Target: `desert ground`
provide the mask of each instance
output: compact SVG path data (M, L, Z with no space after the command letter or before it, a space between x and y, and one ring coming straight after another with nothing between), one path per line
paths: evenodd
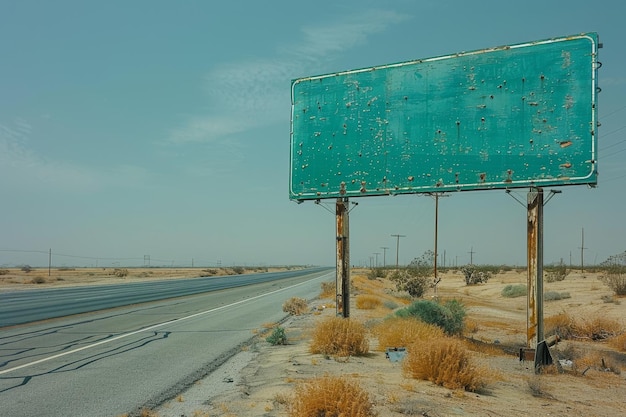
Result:
M526 345L526 297L507 298L501 295L505 285L526 284L526 271L509 270L492 276L487 283L467 286L460 271L445 271L435 294L431 289L424 295L424 299L460 300L466 308L465 329L462 336L474 361L486 370L487 385L476 392L448 389L428 381L413 379L404 372L402 362L390 362L373 333L369 335L369 351L365 356L335 357L310 352L312 333L319 321L336 315L333 296L310 301L306 314L290 316L282 323L270 323L251 334L251 344L212 374L158 408L142 411L145 417L289 416L289 406L298 383L326 375L342 375L359 384L367 393L375 411L380 416L568 416L614 417L626 414L626 346L616 346L609 337L598 338L578 336L559 341L551 350L556 360L563 359L563 370L535 374L533 361L519 361L519 349ZM626 300L618 298L599 278L600 273L573 270L561 281L544 283L544 291L564 295L561 299L544 302L547 335L554 317L566 315L581 325L606 322L619 325L618 334L626 330ZM350 319L363 323L368 329L411 301L406 295L396 291L393 283L385 278L369 279L367 270L354 269L351 274L352 285ZM197 271L150 270L134 271L124 278L83 274L78 271L58 271L60 280L39 271L31 271L26 279L18 274L0 276L0 291L21 288L198 276ZM287 345L272 345L265 340L275 326L284 327L287 337ZM383 302L375 308L357 309L356 300L363 295L377 296ZM46 278L46 283L30 283L38 274Z

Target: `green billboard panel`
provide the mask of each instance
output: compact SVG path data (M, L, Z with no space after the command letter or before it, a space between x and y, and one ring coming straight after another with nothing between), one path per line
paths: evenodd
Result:
M292 81L292 104L289 196L293 200L300 200L362 196L587 184L595 185L597 181L597 33L584 34L500 47L299 79Z

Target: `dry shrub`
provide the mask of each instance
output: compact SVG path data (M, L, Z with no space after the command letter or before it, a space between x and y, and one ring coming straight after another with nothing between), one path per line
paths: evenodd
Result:
M363 324L347 318L335 317L331 317L319 322L314 329L310 350L313 353L320 353L325 355L346 356L354 356L365 355L369 349L369 343L366 336L366 330Z
M581 319L574 323L574 328L575 336L579 338L585 338L595 340L604 340L615 336L621 333L622 329L621 325L617 320L601 316L596 316L588 319Z
M372 310L382 306L382 302L379 297L372 295L364 294L356 296L356 307L360 309L368 310Z
M562 313L548 318L543 322L546 329L546 334L557 334L564 339L580 339L603 340L610 338L622 333L622 326L617 320L601 316L594 316L587 318L574 318L566 313Z
M373 331L379 342L378 346L378 350L383 351L387 348L394 347L405 347L419 341L444 337L444 333L442 329L434 325L429 324L412 317L392 317L385 320L376 326Z
M480 329L480 327L477 321L472 319L466 319L464 325L464 332L473 334L478 332Z
M575 371L583 375L590 369L602 372L611 372L618 375L621 373L621 369L612 358L606 356L599 352L593 351L595 352L588 352L575 361Z
M46 283L46 279L44 277L40 276L35 276L31 281L32 284L41 284Z
M116 268L115 270L114 268L113 275L115 275L117 277L123 278L127 276L128 276L128 269L124 268Z
M438 338L430 340L417 342L408 348L408 352L403 364L403 372L416 379L427 380L450 389L463 389L469 391L476 391L486 386L486 377L488 371L473 364L470 356L461 341L450 338Z
M344 377L326 376L299 383L296 387L294 398L289 410L289 417L330 417L334 416L349 417L372 417L376 415L371 401L367 392L362 389L356 381L352 381Z
M552 335L556 334L564 339L568 339L572 337L574 330L574 326L573 319L566 313L559 313L559 314L545 318L544 321L545 335Z
M608 344L618 350L622 352L626 352L626 333L623 333L613 338L609 339Z
M293 297L284 302L282 307L283 311L288 313L292 315L300 315L306 313L308 306L307 300L302 298L297 297Z
M336 283L334 282L322 282L321 287L321 291L320 298L328 298L335 299L336 295Z

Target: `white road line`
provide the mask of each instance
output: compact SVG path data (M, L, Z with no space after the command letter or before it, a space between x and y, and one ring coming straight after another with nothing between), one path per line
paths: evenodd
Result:
M75 353L115 341L144 332L148 331L170 324L179 322L207 314L250 301L303 285L320 277L312 279L301 283L259 295L219 307L176 319L157 324L151 326L127 333L89 345L58 354L20 365L15 367L0 371L0 375L12 372L17 370L35 365L51 360Z

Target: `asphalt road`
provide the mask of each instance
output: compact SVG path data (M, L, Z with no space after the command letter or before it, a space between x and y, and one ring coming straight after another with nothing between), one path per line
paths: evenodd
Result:
M76 417L120 416L126 413L137 414L143 407L152 408L171 398L216 368L251 339L265 324L278 322L286 316L281 307L284 301L293 296L311 299L319 295L321 282L334 280L334 272L327 269L255 284L206 292L199 294L111 309L64 318L0 329L0 416L19 417L23 416Z
M0 328L25 323L122 306L160 300L229 288L296 277L302 274L301 270L213 277L152 281L122 284L42 289L19 291L0 292Z

